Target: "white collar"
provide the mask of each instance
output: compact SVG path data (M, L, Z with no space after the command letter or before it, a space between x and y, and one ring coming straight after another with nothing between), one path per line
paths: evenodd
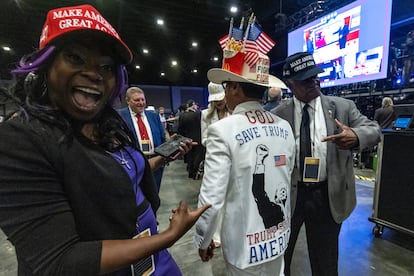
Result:
M302 110L303 108L306 103L303 102L298 99L294 96L293 95L293 99L295 107L296 108ZM315 109L315 107L318 102L320 102L320 96L319 96L315 98L314 99L307 103L314 111Z

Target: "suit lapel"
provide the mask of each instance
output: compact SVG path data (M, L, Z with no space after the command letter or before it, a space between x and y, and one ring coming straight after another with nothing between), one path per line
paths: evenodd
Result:
M322 95L320 97L325 119L327 131L327 135L331 135L334 134L336 128L336 124L334 120L337 116L336 112L336 108L333 102L329 101L329 98Z
M138 144L139 144L139 139L137 133L137 131L135 129L133 120L135 120L137 119L132 117L134 116L132 116L129 108L127 106L126 109L124 111L124 116L123 116L126 120L126 122L128 126L133 133Z
M145 110L144 112L147 119L149 125L152 130L153 127L152 118L148 111Z
M147 119L149 125L151 130L150 130L153 136L153 139L155 139L154 135L157 135L158 124L157 123L156 117L153 115L159 116L158 114L150 113L152 111L145 111L145 112Z
M336 108L335 104L331 101L330 101L328 97L321 95L321 101L322 107L324 114L327 131L327 136L335 134L336 126L335 120L333 120L337 118ZM327 164L335 164L336 162L335 153L335 149L336 145L332 142L327 142L327 157L326 155ZM328 178L329 180L331 170L327 170Z
M294 120L294 102L295 101L291 100L285 104L287 105L280 109L280 112L278 112L279 116L283 118L289 122L293 131L295 131Z
M159 127L156 116L160 116L157 114L155 114L150 111L146 111L146 110L144 111L149 125L153 141L155 147L161 144L162 143L161 138L158 131Z

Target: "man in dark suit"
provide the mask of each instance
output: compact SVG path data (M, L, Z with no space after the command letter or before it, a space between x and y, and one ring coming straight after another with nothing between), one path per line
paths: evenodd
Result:
M128 106L119 110L117 110L135 136L140 145L142 152L149 158L155 156L154 149L166 141L164 129L157 112L145 110L146 106L146 100L144 91L138 87L131 87L127 90L125 98ZM158 191L158 193L160 188L164 167L161 167L153 172Z
M376 122L370 120L359 112L353 101L338 97L324 96L320 89L320 81L317 75L324 71L316 66L312 54L301 52L288 57L283 68L283 75L286 79L287 86L292 90L294 97L275 108L272 112L287 120L291 125L295 136L297 152L296 159L296 164L292 174L291 191L291 203L292 209L291 234L288 248L285 254L285 274L290 276L290 266L294 248L301 226L305 223L309 256L313 275L338 275L338 238L342 223L351 213L356 205L355 178L353 168L352 150L361 150L379 143L380 137L380 128ZM308 121L307 132L305 125L302 121Z
M338 39L339 49L343 49L346 47L347 37L350 31L349 28L350 21L350 17L346 17L345 19L344 17L344 22L343 26L339 28L336 32L332 33L334 34L338 33Z
M196 104L194 100L188 100L186 106L186 110L180 114L178 121L178 133L186 137L191 138L193 142L198 143L193 145L192 150L186 154L185 159L187 165L188 177L190 178L197 179L197 172L200 166L200 162L204 159L205 149L201 142L201 113L198 109L198 105Z

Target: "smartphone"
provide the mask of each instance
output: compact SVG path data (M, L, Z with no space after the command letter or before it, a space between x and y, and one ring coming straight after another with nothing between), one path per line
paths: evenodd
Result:
M187 141L191 141L191 139L178 134L171 140L166 142L159 146L154 149L154 152L166 158L169 158L174 159L179 155L180 151L179 147L180 147L181 143L186 143Z

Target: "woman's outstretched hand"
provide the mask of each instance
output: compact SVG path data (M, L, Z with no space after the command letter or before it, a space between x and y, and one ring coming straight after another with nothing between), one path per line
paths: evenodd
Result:
M183 236L195 223L204 211L212 206L209 204L200 207L194 210L190 209L185 201L180 201L179 206L173 209L170 218L170 223L168 229L165 231L170 231L174 233L174 237L175 235L177 240Z

